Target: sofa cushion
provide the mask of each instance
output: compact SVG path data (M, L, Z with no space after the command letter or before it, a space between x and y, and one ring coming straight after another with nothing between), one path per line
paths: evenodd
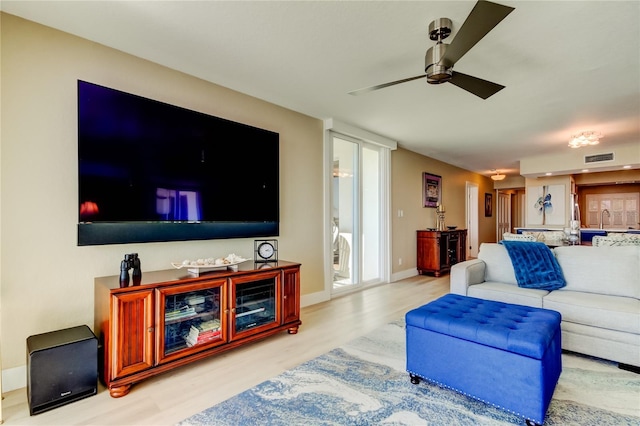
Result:
M504 246L496 243L482 243L479 251L478 258L486 263L485 273L485 281L489 281L500 282L517 286L517 282L511 260Z
M565 342L565 331L574 335L579 335L592 339L605 340L608 344L608 349L615 348L619 348L621 344L626 346L635 347L634 354L634 358L638 360L632 364L640 366L640 334L631 333L585 325L572 322L565 321L560 324L563 331L563 346ZM616 358L617 354L614 352L606 356L599 356L602 358L611 360ZM584 349L576 352L585 353L588 349Z
M612 247L566 246L553 249L566 281L567 285L557 291L578 291L617 296L640 298L640 246Z
M512 284L507 284L499 282L491 282L493 281L469 286L467 293L468 296L507 303L523 305L541 308L543 307L543 297L547 295L549 291L543 290L522 288Z
M627 333L614 330L583 325L571 322L564 321L561 323L562 335L562 347L567 350L597 357L640 367L640 334Z
M640 300L634 298L613 296L573 291L554 291L543 298L543 308L561 312L563 321L576 323L600 328L640 334Z

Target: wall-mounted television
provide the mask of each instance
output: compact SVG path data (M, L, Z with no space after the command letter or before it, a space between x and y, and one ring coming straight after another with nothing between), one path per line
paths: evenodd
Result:
M83 81L78 81L78 167L79 171L78 224L78 245L92 245L170 241L277 236L279 232L279 134Z

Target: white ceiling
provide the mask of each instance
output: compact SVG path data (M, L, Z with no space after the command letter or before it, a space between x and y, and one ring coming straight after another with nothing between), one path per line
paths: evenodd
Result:
M430 20L446 16L453 21L452 41L476 1L195 1L1 1L3 11L86 38L215 83L318 118L334 118L398 141L399 146L487 176L492 168L518 175L520 158L566 151L570 134L584 130L602 131L606 147L640 142L640 1L497 1L516 9L455 64L457 71L502 84L507 87L485 101L450 84L430 85L421 79L358 96L348 95L352 90L423 74L425 50L433 44L426 33Z

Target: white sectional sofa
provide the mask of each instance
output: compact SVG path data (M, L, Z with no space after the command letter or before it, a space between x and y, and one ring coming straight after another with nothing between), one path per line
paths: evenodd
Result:
M450 283L451 293L486 299L550 309L561 312L562 348L568 350L614 361L640 368L640 246L604 247L582 246L570 246L556 247L553 251L566 281L566 287L552 291L523 288L519 287L509 255L503 245L495 243L482 243L478 258L456 264L451 268Z

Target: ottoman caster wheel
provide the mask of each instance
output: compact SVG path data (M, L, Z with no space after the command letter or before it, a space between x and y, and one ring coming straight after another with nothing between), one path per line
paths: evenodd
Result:
M417 376L413 374L410 374L410 380L412 384L416 385L420 383L420 378Z
M541 425L532 420L528 419L526 419L525 422L527 426L541 426Z

